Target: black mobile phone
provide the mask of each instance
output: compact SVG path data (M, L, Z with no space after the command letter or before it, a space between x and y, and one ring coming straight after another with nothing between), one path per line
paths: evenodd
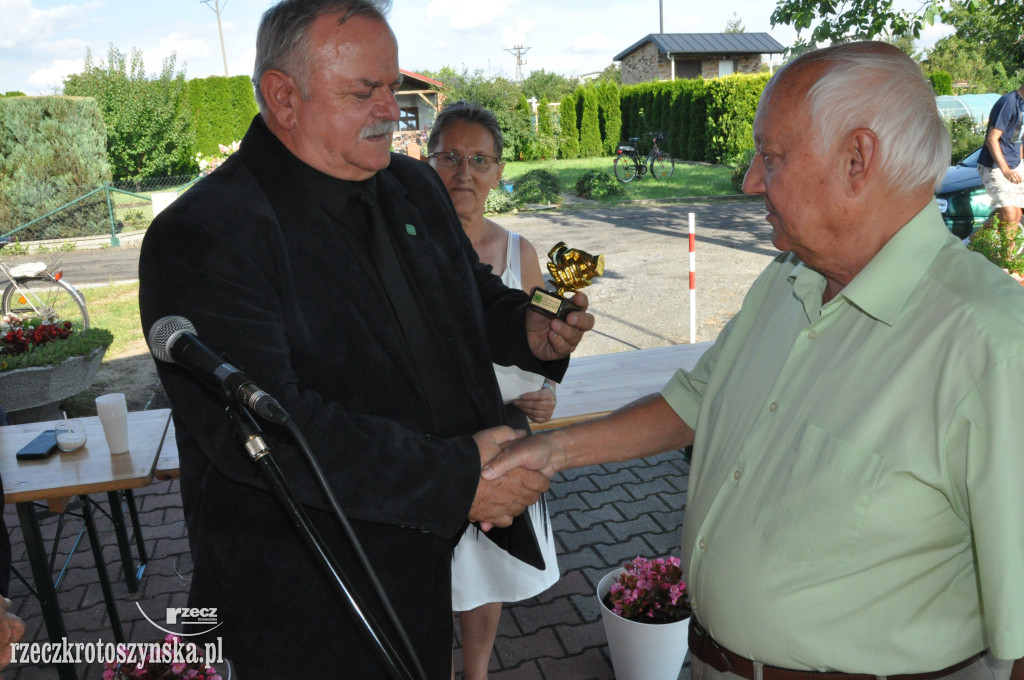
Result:
M23 447L16 454L16 459L20 461L25 460L38 460L48 458L57 448L57 443L54 429L44 431Z

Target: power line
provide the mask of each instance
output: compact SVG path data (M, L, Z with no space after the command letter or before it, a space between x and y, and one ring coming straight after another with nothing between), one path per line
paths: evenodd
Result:
M225 78L229 76L225 45L224 40L221 21L221 12L222 8L219 4L220 0L214 0L214 7L210 8L216 13L223 61ZM200 0L201 4L205 4L209 7L210 0Z
M505 51L513 54L516 58L516 82L521 85L523 81L522 66L526 63L522 56L532 48L528 47L524 47L521 45L517 45L510 49L505 49Z

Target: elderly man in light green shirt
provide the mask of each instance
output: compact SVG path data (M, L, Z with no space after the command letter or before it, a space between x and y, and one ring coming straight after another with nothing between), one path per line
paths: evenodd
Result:
M820 671L867 676L899 676L908 680L1024 678L1024 650L1024 419L1019 392L1024 388L1024 287L948 234L934 204L933 191L949 160L949 139L919 67L898 50L881 43L851 43L805 54L778 72L764 91L753 125L756 153L743 189L762 196L780 255L754 283L740 310L691 373L680 371L663 390L600 420L521 440L484 469L488 478L519 464L546 471L628 459L694 444L681 556L696 620L690 625L694 680L743 677L749 680L813 680Z

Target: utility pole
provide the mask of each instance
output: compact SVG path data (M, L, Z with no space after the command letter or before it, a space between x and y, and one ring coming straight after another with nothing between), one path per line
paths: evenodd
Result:
M516 80L518 84L522 85L523 79L522 70L522 66L526 63L523 59L523 55L531 49L530 47L524 47L521 45L517 45L510 49L506 49L504 50L516 56Z
M225 77L229 77L226 54L221 21L221 8L219 4L219 0L214 0L214 7L210 8L217 14L218 29L222 53L222 57L224 66L224 73ZM205 4L209 7L210 0L200 0L201 4Z
M664 34L663 8L663 0L659 0L659 33Z

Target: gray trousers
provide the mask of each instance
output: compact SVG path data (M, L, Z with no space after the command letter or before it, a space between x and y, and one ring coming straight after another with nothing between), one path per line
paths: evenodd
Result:
M996 659L990 652L969 666L951 674L944 676L943 680L1008 680L1014 662ZM741 676L728 672L719 672L691 654L691 680L741 680ZM755 680L763 680L762 673L763 663L754 662ZM878 676L879 680L886 680L884 676Z

